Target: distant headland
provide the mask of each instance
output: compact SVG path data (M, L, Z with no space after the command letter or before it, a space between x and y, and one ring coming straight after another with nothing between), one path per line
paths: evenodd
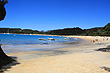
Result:
M109 23L103 27L97 27L89 29L82 29L78 27L71 28L67 28L54 30L49 30L45 32L43 31L34 30L28 29L14 28L0 28L0 33L8 33L21 34L41 34L54 35L76 35L89 36L110 36L110 23Z

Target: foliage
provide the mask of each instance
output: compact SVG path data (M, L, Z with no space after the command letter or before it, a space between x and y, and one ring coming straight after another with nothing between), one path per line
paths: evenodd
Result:
M68 28L55 30L52 30L45 32L46 34L59 35L74 35L72 34L76 35L79 35L83 33L83 30L81 28L77 27L75 28Z
M79 35L92 36L110 36L110 23L107 24L107 25L103 27L99 27L88 29L82 29L78 27L71 28L67 28L55 30L50 30L46 31L46 32L42 30L42 31L28 29L14 28L0 28L0 33L11 33L24 34L45 34L58 35Z
M41 33L39 31L35 30L27 29L15 28L0 28L0 33L10 33L23 34L36 34Z

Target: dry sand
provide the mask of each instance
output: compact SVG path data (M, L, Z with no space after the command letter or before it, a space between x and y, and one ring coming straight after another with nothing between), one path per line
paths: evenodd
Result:
M20 64L13 66L5 71L5 73L109 73L109 72L101 68L104 67L110 67L110 52L106 52L94 51L97 49L107 47L109 44L110 46L110 39L109 37L102 37L96 36L98 37L86 36L67 36L70 37L74 37L83 39L87 40L87 42L76 45L72 45L66 48L54 49L55 50L43 51L26 52L18 53L11 53L7 55L11 56L15 56L18 57L18 61ZM94 42L90 42L96 39L98 39L98 41ZM108 38L108 41L107 39Z

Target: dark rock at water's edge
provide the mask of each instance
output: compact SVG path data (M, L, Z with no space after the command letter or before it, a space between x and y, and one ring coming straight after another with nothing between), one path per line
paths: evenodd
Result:
M110 45L106 48L102 48L95 50L97 51L108 52L110 52Z
M1 1L0 2L0 21L3 20L4 20L6 13L6 11L4 7L5 4Z

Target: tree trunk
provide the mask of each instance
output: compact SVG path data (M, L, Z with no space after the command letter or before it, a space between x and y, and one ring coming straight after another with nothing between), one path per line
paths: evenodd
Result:
M7 56L3 51L1 47L1 43L0 45L0 68L1 70L2 66L6 65L12 62L13 60L13 59ZM1 0L0 1L0 21L4 19L6 14L6 13L3 2L1 2Z
M10 63L12 63L13 59L12 59L6 55L3 51L1 47L1 44L0 47L0 68L3 68L1 67Z

